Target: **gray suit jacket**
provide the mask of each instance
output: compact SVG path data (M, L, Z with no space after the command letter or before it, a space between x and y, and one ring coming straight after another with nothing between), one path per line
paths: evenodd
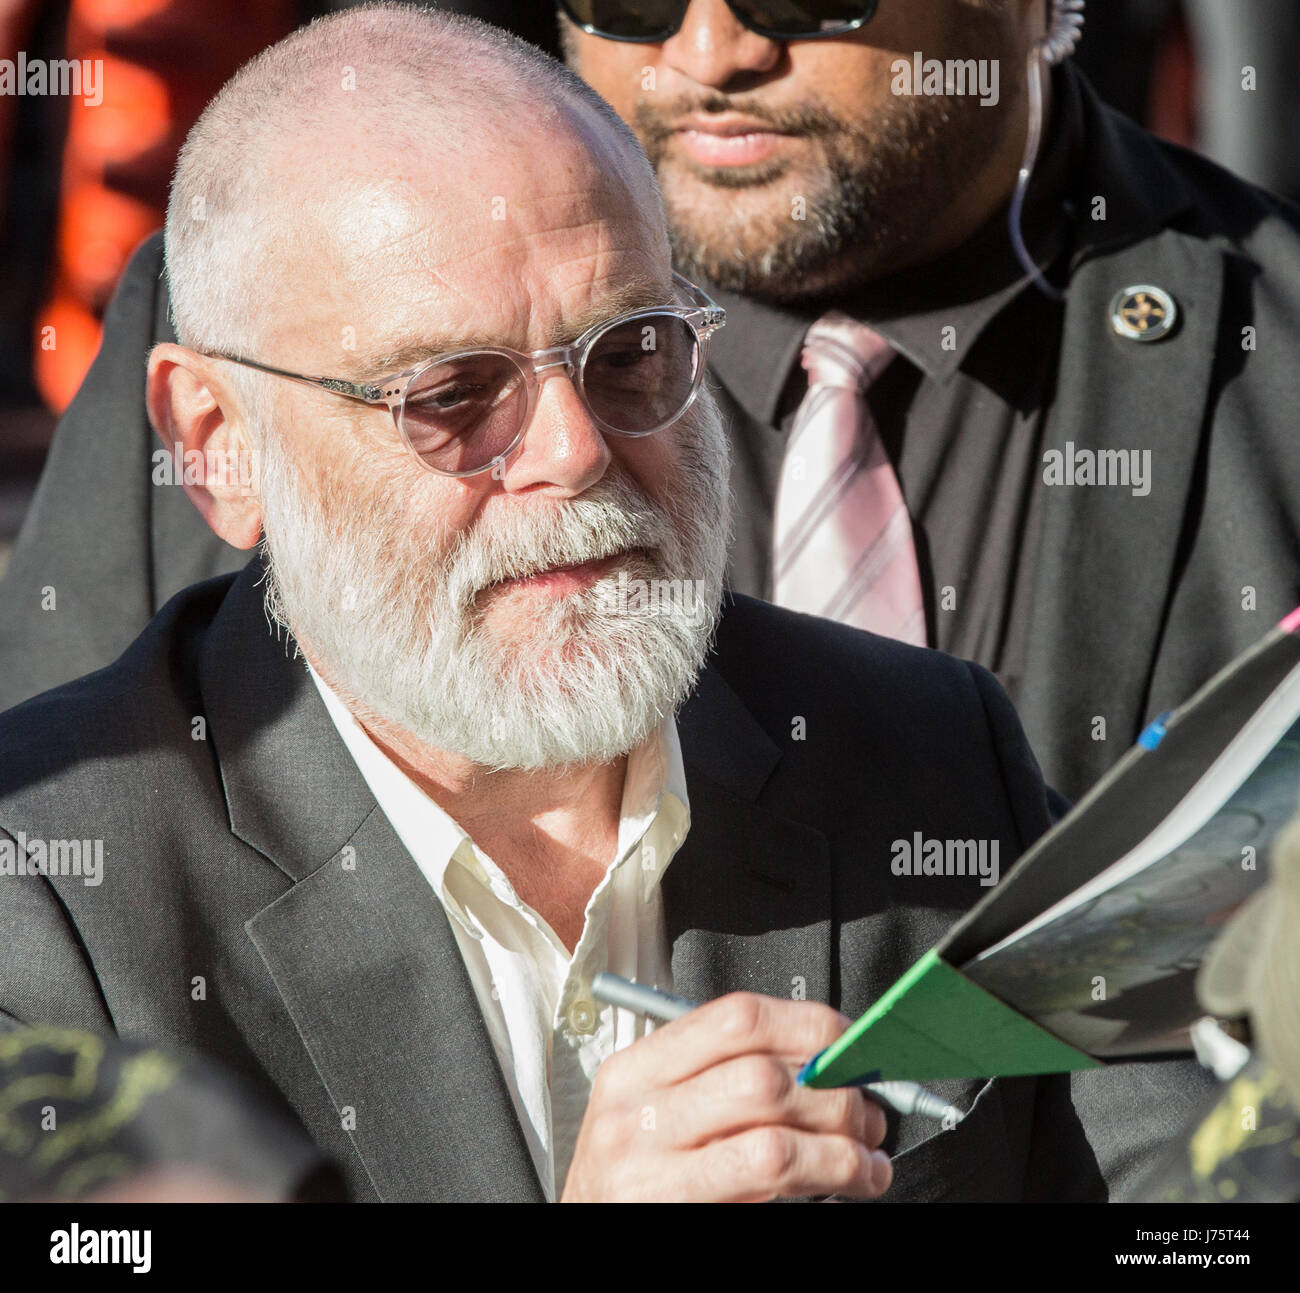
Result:
M13 840L103 840L102 883L70 875L0 876L0 1020L57 1022L192 1048L227 1064L287 1103L364 1200L538 1200L541 1196L522 1133L447 918L352 762L291 644L267 629L255 560L241 576L213 579L176 597L116 664L0 716L0 828ZM890 842L922 830L928 838L996 839L1006 867L1049 822L1042 780L1006 697L988 673L960 661L740 598L726 608L715 652L679 719L693 825L662 881L676 990L699 1000L742 988L788 997L798 990L857 1015L986 891L968 877L895 877ZM972 1114L952 1132L912 1118L893 1128L887 1145L898 1155L892 1198L914 1199L1102 1198L1151 1164L1206 1089L1194 1066L1178 1061L1092 1075L935 1084Z

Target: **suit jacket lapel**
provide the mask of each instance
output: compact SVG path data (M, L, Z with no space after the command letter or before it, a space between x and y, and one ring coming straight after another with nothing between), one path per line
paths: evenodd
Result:
M1053 714L1053 730L1073 743L1087 739L1088 715L1105 712L1098 695L1081 696L1076 674L1061 662L1078 658L1080 643L1122 640L1126 649L1103 660L1107 694L1144 696L1182 546L1182 533L1198 457L1218 329L1223 276L1222 253L1187 247L1192 240L1171 231L1079 270L1071 282L1062 354L1088 356L1088 364L1064 362L1046 440L1047 450L1150 451L1149 495L1137 496L1123 486L1049 486L1041 549L1051 556L1039 564L1028 642L1028 666L1019 704L1030 714ZM1162 287L1175 297L1183 320L1177 332L1159 341L1143 344L1097 333L1109 329L1110 300L1124 287L1146 282ZM1030 732L1031 738L1050 739L1052 733ZM1158 408L1151 404L1153 391L1161 392Z
M1209 241L1168 225L1188 201L1180 176L1169 168L1155 143L1102 110L1085 89L1086 133L1094 159L1083 171L1098 194L1075 194L1080 233L1067 294L1058 381L1044 444L1046 450L1150 451L1150 493L1141 497L1120 486L1045 486L1048 496L1031 612L1025 678L1016 700L1035 750L1069 749L1088 739L1091 715L1106 712L1105 696L1146 696L1168 599L1182 552L1218 338L1225 276L1225 253ZM1110 326L1111 303L1121 289L1152 284L1172 294L1180 313L1177 328L1160 340L1143 344L1117 336ZM1086 659L1102 641L1123 640L1125 651L1098 660L1097 686L1083 695L1076 671L1064 662ZM1106 197L1106 219L1092 218L1095 196ZM1113 715L1111 721L1139 722L1141 715ZM1132 732L1108 734L1126 741Z
M756 802L780 759L780 751L715 668L707 669L678 719L690 800L691 826L687 838L663 877L663 895L676 993L701 1001L742 989L787 998L832 1001L839 988L832 975L831 909L832 891L828 844L821 832L770 811Z
M270 971L336 1110L356 1112L344 1124L379 1198L386 1201L478 1200L527 1202L543 1200L534 1166L452 930L438 901L377 806L337 855L248 922L247 930Z
M380 1199L541 1200L535 1170L451 928L436 897L392 830L334 729L302 662L287 658L291 648L268 632L258 587L260 563L254 563L236 582L205 643L200 675L205 709L220 767L233 833L284 871L294 885L245 923L341 1120L327 1131L334 1142L342 1124ZM299 1108L320 1103L298 1092Z

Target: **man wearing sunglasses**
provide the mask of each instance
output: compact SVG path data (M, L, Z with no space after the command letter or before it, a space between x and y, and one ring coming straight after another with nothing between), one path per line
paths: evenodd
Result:
M889 863L896 839L986 839L1007 865L1049 822L1044 786L1004 693L979 666L721 592L729 515L726 437L701 373L724 316L704 292L673 274L661 205L647 160L615 113L560 65L484 27L398 6L354 10L296 32L243 70L209 107L185 144L169 205L166 250L178 339L148 357L147 406L157 434L203 464L186 491L211 528L236 549L265 548L242 573L200 583L175 597L117 663L0 717L0 1023L48 1022L195 1048L284 1099L364 1200L759 1199L788 1196L939 1199L1103 1198L1110 1147L1086 1141L1064 1076L935 1084L965 1116L954 1129L913 1116L891 1122L860 1092L801 1088L794 1076L986 890L974 874L896 875ZM606 970L707 1003L663 1028L593 998L592 978ZM94 876L65 865L71 841L94 845ZM249 478L210 465L250 459Z
M714 293L730 320L710 355L733 444L738 526L727 577L737 590L946 650L992 669L1013 697L1049 784L1077 799L1127 750L1149 718L1179 703L1300 601L1300 455L1295 451L1294 410L1300 403L1300 242L1296 210L1110 113L1068 61L1046 77L1042 144L1019 219L1009 219L1030 126L1027 67L1051 27L1066 49L1070 14L1044 0L567 0L558 6L568 62L634 126L661 179L677 268ZM850 452L835 439L819 366L827 346L855 345L864 359ZM1040 286L1014 253L1010 223L1020 229Z

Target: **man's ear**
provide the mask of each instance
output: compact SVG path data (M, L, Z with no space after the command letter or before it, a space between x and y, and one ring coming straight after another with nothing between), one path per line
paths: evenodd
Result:
M146 405L150 421L166 452L154 451L154 481L182 486L211 529L226 542L239 549L251 549L260 539L262 518L254 470L255 456L233 388L223 380L216 362L180 345L162 342L151 351L147 364Z

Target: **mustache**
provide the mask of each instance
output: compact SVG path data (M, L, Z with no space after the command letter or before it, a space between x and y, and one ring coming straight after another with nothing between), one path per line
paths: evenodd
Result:
M639 100L634 109L634 124L646 147L661 143L674 133L681 121L694 116L704 117L731 112L748 117L778 133L821 137L841 133L847 129L846 123L822 106L814 102L783 106L773 105L756 99L711 92L703 95L682 95L666 100Z
M545 513L531 511L484 522L462 532L441 563L444 586L454 606L467 612L483 592L506 580L529 577L547 569L612 557L636 549L656 558L669 549L676 533L668 515L627 480L607 481Z

